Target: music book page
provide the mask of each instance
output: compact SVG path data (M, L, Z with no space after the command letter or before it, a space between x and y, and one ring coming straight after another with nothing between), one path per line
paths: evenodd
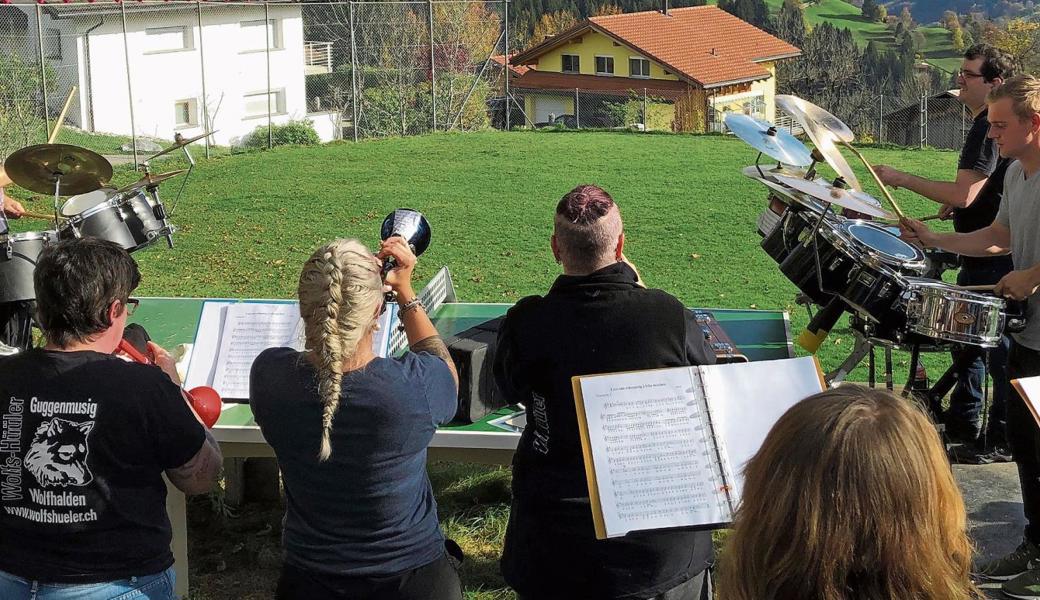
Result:
M572 378L597 537L601 539L624 535L631 531L671 527L723 525L731 521L742 492L741 468L760 447L772 425L794 404L826 387L814 356L794 359L665 369Z
M629 531L726 522L731 519L730 510L698 372L693 368L675 368L622 374L581 378L581 394L584 399L584 419L590 444L602 514L606 537L622 536Z
M1014 379L1011 382L1025 402L1032 414L1035 421L1040 425L1040 410L1037 409L1040 404L1040 376Z
M253 303L230 304L224 310L223 324L212 385L222 398L249 399L249 376L252 363L261 352L268 348L285 346L300 350L303 346L303 328L297 303Z

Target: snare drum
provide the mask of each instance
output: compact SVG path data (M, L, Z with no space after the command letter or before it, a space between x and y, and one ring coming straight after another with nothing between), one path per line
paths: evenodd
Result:
M995 347L999 342L1005 326L1005 300L999 298L965 290L939 281L917 278L907 278L908 289L905 296L906 302L907 326L909 330L931 338L986 347Z
M119 196L114 195L114 190L104 189L73 197L62 206L61 213L68 218L59 231L59 238L64 239L87 237L96 237L114 242L131 252L144 248L164 236L172 235L174 228L165 221L165 213L160 202L153 201L143 191Z
M35 300L33 277L38 257L45 245L57 239L57 231L41 231L12 234L5 243L0 243L0 303Z

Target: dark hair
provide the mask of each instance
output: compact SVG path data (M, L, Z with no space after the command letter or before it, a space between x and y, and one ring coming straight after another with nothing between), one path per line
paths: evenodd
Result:
M1007 79L1015 75L1017 70L1014 60L1003 50L987 44L976 44L965 50L964 58L970 60L982 58L983 62L980 71L985 81L989 82L997 78Z
M109 307L113 301L125 302L140 282L140 274L136 263L122 247L112 242L96 238L84 238L63 241L46 245L40 255L34 274L34 283L37 305L36 313L39 324L49 342L63 348L74 342L87 342L93 336L104 331L113 324L108 317Z
M578 186L563 196L556 208L556 213L572 223L579 225L588 225L605 215L615 205L611 196L601 188L594 185L587 184Z

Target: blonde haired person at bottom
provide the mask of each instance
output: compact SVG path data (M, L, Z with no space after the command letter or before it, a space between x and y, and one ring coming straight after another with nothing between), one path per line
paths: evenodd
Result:
M982 597L970 580L971 546L967 538L965 508L935 428L921 409L887 392L853 385L847 385L812 396L791 408L773 427L758 453L746 464L743 500L722 553L719 585L721 598L728 600L876 600L881 599L964 600Z
M263 435L276 452L288 500L283 532L285 559L276 595L279 600L370 598L390 600L459 600L462 592L456 568L460 553L440 532L435 500L426 470L427 447L437 427L453 418L457 407L457 379L451 357L410 285L416 258L402 238L384 240L376 256L356 240L336 240L317 249L301 270L298 292L305 327L306 351L275 347L262 353L252 365L250 403ZM373 352L373 339L383 307L383 284L380 278L381 261L392 257L398 265L386 276L386 284L396 293L411 350L398 358L379 358Z

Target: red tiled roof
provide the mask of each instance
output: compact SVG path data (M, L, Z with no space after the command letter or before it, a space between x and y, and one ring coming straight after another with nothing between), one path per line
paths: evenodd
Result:
M514 75L521 76L531 69L529 66L523 65L511 65L510 68ZM494 55L489 59L500 67L505 65L507 61L505 55Z
M673 99L690 89L687 83L680 81L659 80L557 73L532 69L512 82L513 89L548 89L573 91L580 88L581 93L602 92L613 94L624 94L630 92L642 93L645 88L648 95Z
M798 56L801 50L714 6L698 6L670 10L668 14L652 11L593 17L560 34L513 57L512 64L531 64L541 55L565 41L591 28L633 48L679 75L704 87L716 87L728 84L767 78L770 72L758 62Z

